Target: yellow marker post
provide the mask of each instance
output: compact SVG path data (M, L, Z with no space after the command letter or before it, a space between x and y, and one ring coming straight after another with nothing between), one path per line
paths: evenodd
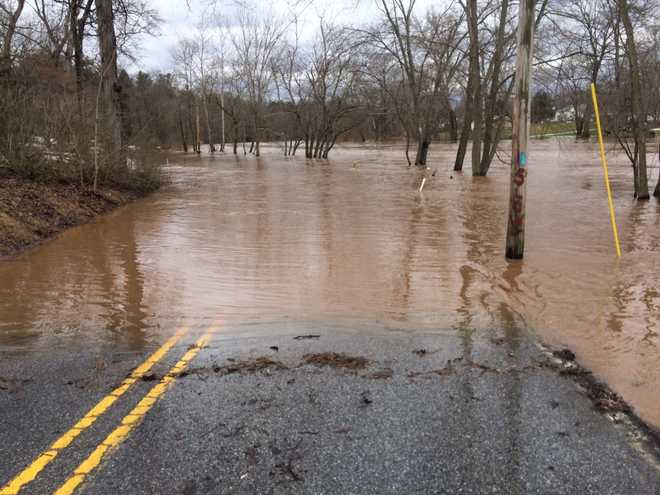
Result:
M606 187L611 221L617 256L617 257L621 257L621 252L618 234L618 229L616 223L612 197L607 165L601 128L599 110L597 99L595 84L591 83L591 89L592 97L599 143L601 161L604 171L604 179Z

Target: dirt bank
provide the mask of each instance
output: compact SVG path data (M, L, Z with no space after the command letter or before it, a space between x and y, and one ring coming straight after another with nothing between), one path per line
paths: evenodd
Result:
M139 197L140 193L132 191L122 191L103 187L95 193L74 183L48 182L33 181L18 177L9 172L0 171L0 257L12 255L31 247L67 228L84 223L97 216Z

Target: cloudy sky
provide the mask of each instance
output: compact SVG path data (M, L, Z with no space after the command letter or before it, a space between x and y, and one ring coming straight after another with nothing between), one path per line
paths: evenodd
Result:
M203 20L211 24L218 21L224 24L231 24L237 3L249 4L251 9L263 13L273 8L280 16L291 18L293 11L297 13L306 35L310 36L318 24L320 16L327 21L338 23L354 24L367 23L374 19L378 14L374 4L375 0L189 0L190 9L184 0L148 0L151 7L157 11L162 21L159 36L144 36L138 44L137 61L127 65L130 72L155 70L167 72L172 69L171 52L178 38L192 34L196 26ZM421 11L429 6L443 4L442 0L417 0L417 8Z
M196 26L203 20L210 23L217 21L230 25L238 1L226 0L190 0L190 9L184 0L149 0L151 7L155 9L163 22L160 26L160 33L156 36L144 36L139 42L136 56L138 61L129 65L130 71L145 70L154 70L167 71L171 69L171 52L178 39L194 32ZM353 22L357 19L367 20L373 8L372 0L297 0L247 0L254 9L264 12L272 8L283 16L295 11L300 15L302 25L317 26L319 17L338 22Z

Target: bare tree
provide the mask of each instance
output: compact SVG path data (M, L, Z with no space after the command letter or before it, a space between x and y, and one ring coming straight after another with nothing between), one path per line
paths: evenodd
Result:
M204 114L207 141L209 145L209 149L211 153L215 152L215 147L214 143L208 102L210 97L210 92L216 84L217 78L217 57L215 54L216 49L207 24L203 22L198 26L194 39L191 44L192 48L192 67L195 87L199 95L198 100L201 104Z
M84 45L85 32L91 16L93 4L93 0L65 0L68 2L69 14L69 33L73 53L74 67L76 78L76 93L77 97L79 114L82 119L84 112L83 70L84 60Z
M12 44L17 28L19 19L23 11L25 4L25 0L16 0L15 4L6 6L4 2L0 3L0 15L4 16L3 23L4 25L1 39L2 45L0 48L0 73L4 74L10 70L12 61Z
M641 69L640 67L634 28L630 16L630 8L628 0L617 0L618 12L625 30L626 40L626 51L630 69L632 114L631 122L635 145L633 165L634 175L635 197L640 200L649 199L646 157L647 119L647 110L644 106Z
M455 161L454 170L461 170L467 147L468 136L471 129L472 145L471 155L472 173L476 176L483 176L487 174L496 152L506 118L506 103L510 97L512 89L512 59L515 35L509 12L509 0L502 0L498 2L488 2L480 11L478 3L474 0L467 0L463 5L467 19L469 38L469 56L468 79L466 86L463 128Z
M251 10L246 6L241 6L238 10L236 21L237 29L230 31L231 42L234 48L235 62L235 68L245 82L248 101L252 118L252 139L255 144L254 153L260 156L260 144L263 127L263 119L264 107L273 78L273 61L276 57L276 52L285 32L285 27L272 12L258 15L255 10Z
M289 46L285 51L279 63L277 84L282 87L289 101L289 108L295 120L290 132L291 146L287 146L287 150L293 153L303 139L305 144L305 153L307 158L327 158L339 137L360 124L362 120L358 112L361 107L357 97L356 89L360 82L360 75L356 62L356 44L353 39L352 32L320 21L319 33L308 51L299 50L297 45Z
M377 4L382 16L382 23L369 30L361 30L367 42L381 50L397 63L405 86L409 115L401 119L408 137L413 136L417 144L417 150L415 160L416 165L425 165L431 141L436 133L443 112L448 112L450 108L448 95L457 64L462 59L458 47L461 37L457 28L457 19L449 14L449 10L439 15L432 14L419 19L415 13L415 0L379 0ZM383 83L388 77L377 76Z
M183 83L183 94L186 100L183 104L186 113L185 124L183 117L183 112L180 110L180 124L184 149L187 148L185 141L186 128L188 128L191 136L191 140L194 152L201 153L201 146L200 148L201 137L199 107L199 94L196 90L197 79L196 72L196 64L195 60L198 47L195 41L189 38L180 39L173 51L173 56L176 66L175 68L178 79Z
M615 36L615 24L608 7L608 0L561 0L549 11L557 27L561 45L567 53L571 53L574 61L583 72L584 83L582 85L580 99L585 108L583 113L577 113L576 130L578 136L586 139L590 137L591 108L590 101L590 83L598 84L598 77L603 66L612 49ZM583 78L577 78L573 75L570 82L578 82Z
M68 5L58 0L34 0L34 10L43 28L43 35L44 41L43 46L44 50L48 52L55 66L60 64L64 51L70 39L69 21L68 16L69 16Z

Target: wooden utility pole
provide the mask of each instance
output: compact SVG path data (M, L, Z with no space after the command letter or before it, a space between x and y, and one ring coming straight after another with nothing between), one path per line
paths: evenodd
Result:
M519 9L519 18L517 34L517 55L513 102L512 125L512 150L509 209L506 244L506 257L510 259L522 259L524 252L526 181L528 161L527 147L530 123L530 104L531 100L530 87L535 17L535 0L520 0Z

